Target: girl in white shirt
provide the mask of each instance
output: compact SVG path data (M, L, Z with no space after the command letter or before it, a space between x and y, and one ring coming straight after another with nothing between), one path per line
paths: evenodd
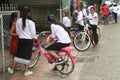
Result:
M62 26L64 25L59 24L59 21L58 23L54 15L49 15L48 18L48 23L50 24L51 32L51 36L48 37L46 41L46 44L48 44L51 38L58 38L58 41L55 43L46 48L47 50L53 50L53 52L53 54L55 53L55 56L53 55L55 57L55 58L59 58L58 54L57 56L56 53L57 52L54 52L55 51L60 51L62 48L70 45L71 41L69 34L65 28L65 27ZM50 53L52 54L52 51ZM55 46L58 45L60 46Z
M76 23L78 23L79 31L82 31L84 28L83 15L82 9L79 5L77 8L77 14L78 14Z
M35 24L31 19L30 15L30 11L28 7L24 7L23 9L22 18L19 18L16 23L16 30L17 34L19 37L19 41L17 49L17 53L16 53L12 67L12 69L10 68L9 67L8 72L12 74L14 71L15 66L18 62L19 63L25 64L25 71L24 75L27 76L33 73L32 71L28 71L28 69L31 57L32 52L33 40L34 39L36 38L36 33Z
M63 21L62 19L62 23L66 26L64 27L67 27L69 31L71 26L71 21L70 20L67 16L67 14L64 10L62 13Z
M45 49L50 51L49 52L55 59L56 57L56 62L60 62L63 60L60 58L61 57L57 55L56 51L60 51L63 47L66 47L70 45L71 41L69 34L64 25L58 21L56 19L54 15L49 15L48 18L48 23L50 24L51 32L51 36L48 37L46 41L46 45L47 44L49 43L51 39L56 38L58 38L58 41L52 44ZM55 68L54 66L54 68L53 71Z

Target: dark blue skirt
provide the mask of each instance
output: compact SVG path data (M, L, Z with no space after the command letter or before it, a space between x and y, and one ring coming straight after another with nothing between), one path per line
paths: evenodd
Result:
M19 41L17 49L17 53L16 53L14 61L19 63L28 64L30 63L31 55L32 53L33 41L32 39L19 39Z

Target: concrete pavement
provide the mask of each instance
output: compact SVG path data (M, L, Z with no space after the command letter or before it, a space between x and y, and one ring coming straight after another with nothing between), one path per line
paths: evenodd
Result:
M11 75L6 72L4 72L6 73L2 75L4 76L0 76L1 77L0 80L79 80L79 76L81 73L82 67L83 69L84 62L80 63L82 62L76 64L75 68L73 72L73 73L68 76L66 76L60 77L62 76L58 73L56 73L50 70L52 69L54 65L48 64L46 59L42 56L40 59L38 64L32 69L31 69L34 73L33 75L25 77L24 74L24 66L23 69L19 71L14 71L16 72L12 75ZM86 56L82 56L82 59L81 56L82 52L77 52L79 51L75 50L72 52L75 56L76 54L77 60L78 63L80 61L84 58L86 58ZM6 57L7 58L8 56L10 60L7 60L6 58L6 63L7 67L10 65L11 61L9 54L7 54ZM103 29L103 26L102 25L99 26L102 32Z
M119 23L120 17L118 20L118 24L113 24L105 25L104 28L102 35L102 41L101 39L99 46L98 44L97 49L93 49L91 48L84 54L87 55L88 53L91 59L93 58L93 60L91 63L90 60L87 60L82 69L81 72L79 80L120 80L120 53L120 30L119 32L120 28L120 21Z

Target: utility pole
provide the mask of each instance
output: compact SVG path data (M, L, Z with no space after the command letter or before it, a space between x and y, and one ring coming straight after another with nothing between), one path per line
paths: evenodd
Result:
M60 22L62 22L62 0L60 0Z

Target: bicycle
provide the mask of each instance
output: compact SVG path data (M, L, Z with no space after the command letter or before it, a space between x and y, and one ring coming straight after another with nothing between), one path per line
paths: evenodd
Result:
M83 18L84 22L85 26L84 24L84 30L83 31L79 31L75 36L73 40L73 44L75 48L79 51L86 51L90 46L92 42L93 47L94 46L95 46L93 34L92 30L89 24L88 23L86 17L84 20ZM98 38L99 40L101 35L100 34L100 29L98 26L97 29Z
M32 62L31 63L29 66L29 68L33 68L37 63L38 62L41 55L41 54L49 61L47 62L51 64L54 63L56 64L55 65L57 68L59 73L61 73L63 75L67 75L73 72L76 62L75 56L71 54L71 51L74 50L74 47L68 46L70 47L61 48L63 49L59 52L57 52L60 57L62 58L63 62L61 63L55 63L55 61L57 60L52 56L50 55L48 51L47 51L43 48L39 39L37 39L34 44L35 49L34 47L31 59ZM38 38L40 34L46 34L46 32L45 31L41 32L39 35L38 33Z

